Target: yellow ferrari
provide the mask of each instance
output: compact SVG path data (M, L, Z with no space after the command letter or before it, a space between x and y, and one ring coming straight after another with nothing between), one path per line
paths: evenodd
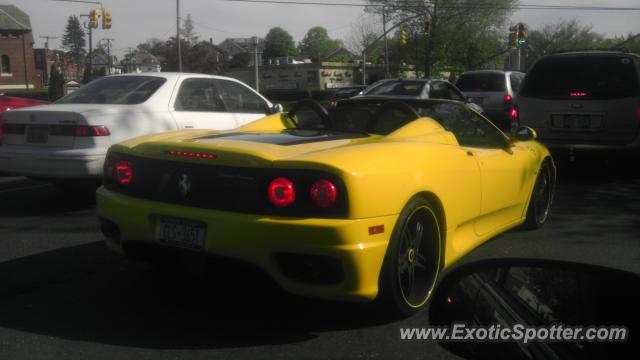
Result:
M535 229L545 224L552 201L555 183L555 166L547 149L535 140L535 131L520 127L511 139L480 114L461 102L442 100L396 100L372 97L362 97L343 101L329 111L310 99L301 101L287 113L274 114L232 131L188 130L146 136L112 146L105 161L104 184L97 192L97 208L103 232L110 247L131 255L156 248L209 254L237 259L259 266L287 291L309 297L359 301L379 300L393 311L406 315L425 307L441 271L486 240L517 225Z

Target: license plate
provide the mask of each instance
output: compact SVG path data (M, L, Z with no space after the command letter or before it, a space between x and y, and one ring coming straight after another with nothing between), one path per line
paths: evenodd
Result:
M603 124L603 116L598 114L553 114L551 117L551 124L553 128L561 130L596 130L602 128Z
M48 140L49 130L48 126L29 126L27 132L27 142L32 143L46 143Z
M162 242L172 245L197 249L203 249L206 233L206 224L197 221L161 216L159 219L157 229L157 239Z

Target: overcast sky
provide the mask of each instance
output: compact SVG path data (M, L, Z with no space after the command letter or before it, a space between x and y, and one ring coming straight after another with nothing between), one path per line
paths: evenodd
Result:
M363 9L355 7L237 3L218 0L181 0L181 15L191 14L197 32L203 40L213 38L214 43L218 43L228 37L264 36L271 27L280 26L289 31L298 42L310 27L320 25L328 29L331 36L340 39L347 38L352 24L363 15ZM111 11L114 27L109 30L94 29L94 42L103 38L115 38L113 45L116 55L121 55L139 43L153 37L164 39L175 34L175 24L176 0L102 0L103 6ZM594 31L610 35L623 35L640 32L640 11L600 11L520 10L513 15L513 22L523 21L532 28L561 19L575 18L585 24L592 25ZM30 16L35 39L35 47L44 47L44 40L40 36L62 36L68 15L88 13L94 5L47 0L0 0L0 3L16 5ZM521 0L524 4L547 5L567 5L625 7L640 7L640 0ZM326 3L366 3L366 0L319 0ZM50 48L60 47L60 39L50 41Z

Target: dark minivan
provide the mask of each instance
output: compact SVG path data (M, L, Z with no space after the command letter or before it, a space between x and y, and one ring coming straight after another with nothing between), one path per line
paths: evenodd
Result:
M582 149L617 149L640 148L640 59L639 55L616 51L592 51L557 52L543 57L536 62L526 76L517 98L521 125L532 127L537 131L539 140L551 148Z

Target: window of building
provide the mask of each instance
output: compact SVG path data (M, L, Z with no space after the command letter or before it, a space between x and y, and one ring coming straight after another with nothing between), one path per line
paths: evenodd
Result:
M12 72L10 59L8 55L2 55L1 58L1 68L2 74L5 74L10 75Z

